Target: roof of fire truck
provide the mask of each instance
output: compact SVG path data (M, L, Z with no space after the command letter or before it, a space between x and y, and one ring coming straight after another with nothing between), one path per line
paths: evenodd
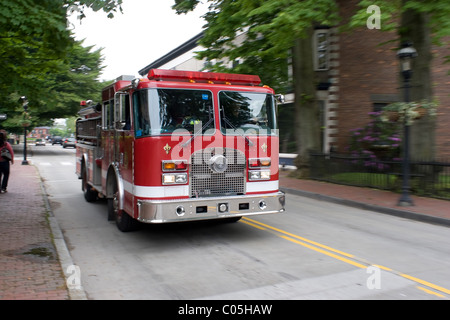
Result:
M254 90L257 88L264 89L261 91L274 91L266 86L260 88L261 81L259 76L255 75L221 73L190 71L173 70L155 69L151 69L148 74L148 78L137 78L132 80L127 76L123 76L117 79L115 83L103 89L103 101L105 101L113 98L115 93L119 91L124 91L131 88L135 89L139 89L169 85L188 85L192 84L205 85L216 85L237 86L246 87L249 89Z
M149 80L168 81L176 81L196 83L223 84L248 85L259 85L261 82L259 76L255 75L233 74L223 73L205 72L189 71L169 70L157 69L153 69L149 71L148 78Z

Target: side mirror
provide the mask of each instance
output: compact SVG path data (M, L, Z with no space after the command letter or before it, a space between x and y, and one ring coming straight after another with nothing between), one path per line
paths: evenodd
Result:
M286 102L285 101L285 96L281 94L277 94L276 96L275 94L275 97L277 101L277 102L282 103Z
M121 121L117 122L116 123L116 129L119 130L123 130L124 126L125 126L125 122Z

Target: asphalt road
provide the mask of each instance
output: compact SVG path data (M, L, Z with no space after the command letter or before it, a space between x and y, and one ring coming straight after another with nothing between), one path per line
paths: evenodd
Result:
M73 262L79 267L82 285L89 299L156 299L167 300L190 299L253 299L257 300L328 299L428 299L445 300L450 298L450 228L418 222L287 194L287 210L283 214L244 218L239 223L205 222L162 225L146 225L139 232L121 233L112 222L107 221L106 202L86 203L81 190L81 181L75 176L75 150L49 145L44 147L32 146L30 161L37 166L43 179L53 212L65 237Z

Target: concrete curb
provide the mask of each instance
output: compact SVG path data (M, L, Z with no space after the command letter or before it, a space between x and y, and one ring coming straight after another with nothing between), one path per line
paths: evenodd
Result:
M53 238L53 241L58 255L58 259L62 269L66 282L67 289L69 294L70 300L87 300L87 297L83 288L81 284L76 286L70 285L70 276L72 276L72 273L68 273L69 267L75 266L74 265L72 258L68 249L61 230L57 221L50 206L50 202L47 196L47 192L41 176L37 167L35 167L37 172L39 176L40 185L42 192L47 213L48 213L48 219Z
M450 219L442 218L419 213L413 212L406 210L383 207L375 205L364 203L359 202L351 200L334 197L302 190L280 187L280 189L286 193L310 198L323 201L326 201L338 204L375 212L386 214L399 217L443 226L450 227Z

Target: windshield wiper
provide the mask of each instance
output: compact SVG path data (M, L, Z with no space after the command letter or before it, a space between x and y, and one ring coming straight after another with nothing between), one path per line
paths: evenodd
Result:
M235 131L236 132L246 140L249 146L253 146L254 144L246 135L240 132L239 131L224 115L222 119L226 122L225 123L234 129Z
M185 147L193 140L200 134L198 133L202 133L205 128L209 126L214 119L214 117L212 117L204 124L201 129L197 130L189 140L182 145L183 149Z

